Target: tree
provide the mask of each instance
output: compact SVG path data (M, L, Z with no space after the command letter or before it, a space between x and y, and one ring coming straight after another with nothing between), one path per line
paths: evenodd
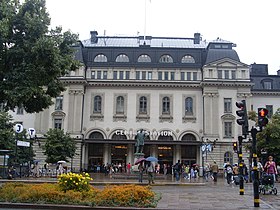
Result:
M267 155L273 155L278 164L280 163L280 107L271 118L269 122L263 130L263 131L258 133L257 136L257 144L258 152L261 156L261 150L265 150L267 153Z
M17 0L2 0L0 3L0 103L3 103L5 110L13 109L17 106L23 106L27 113L39 112L53 104L52 98L57 97L64 89L63 83L58 79L67 73L67 71L74 70L78 67L78 62L74 59L72 46L77 42L78 36L68 31L62 33L62 28L49 29L50 23L50 18L45 6L45 0L27 0L23 1Z
M47 157L46 162L51 163L56 163L61 160L69 161L66 159L68 158L73 158L75 154L76 149L76 145L74 139L70 137L69 133L64 134L64 131L59 129L51 129L46 133L45 138L46 136L46 142L43 148L44 150L44 154L48 156Z

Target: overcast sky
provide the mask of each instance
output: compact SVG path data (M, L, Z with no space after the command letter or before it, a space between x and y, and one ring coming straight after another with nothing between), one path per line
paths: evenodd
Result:
M203 40L210 41L220 37L220 38L237 44L236 50L240 58L241 62L248 64L256 63L261 64L268 64L269 74L276 74L276 71L280 69L280 27L279 19L280 7L280 0L270 0L266 1L260 0L46 0L48 11L52 20L51 27L60 26L65 30L70 30L74 33L78 33L81 41L90 38L90 31L97 30L100 35L126 35L130 36L143 35L166 37L193 37L193 33L200 32Z

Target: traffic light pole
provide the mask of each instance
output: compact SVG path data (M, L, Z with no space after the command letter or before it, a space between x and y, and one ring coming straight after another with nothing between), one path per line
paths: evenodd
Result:
M238 155L239 173L239 177L240 195L244 195L244 178L243 167L243 163L242 156L243 158L242 149L242 144L243 138L242 136L238 136L238 147L239 145Z
M254 207L258 207L260 206L259 191L259 180L258 169L257 164L258 166L257 159L257 155L256 138L257 132L258 132L256 128L252 128L251 131L252 140L252 144L253 162L253 173L254 179L253 183L254 201Z

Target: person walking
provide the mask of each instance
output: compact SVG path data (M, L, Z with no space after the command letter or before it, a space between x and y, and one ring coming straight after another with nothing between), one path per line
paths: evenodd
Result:
M267 174L273 175L274 183L276 180L276 175L278 174L276 164L273 160L273 158L274 157L270 156L269 155L268 160L265 164L264 169Z
M180 180L180 175L182 168L181 163L180 165L180 160L178 160L178 162L174 165L173 169L174 169L175 178L177 182Z
M213 177L213 181L216 182L217 182L217 177L219 170L219 168L215 160L214 162L211 166L211 170Z
M154 175L155 169L154 165L150 162L148 162L147 172L148 174L148 182L149 186L151 183L154 184Z
M143 161L141 162L140 163L138 167L139 173L139 181L138 179L139 183L142 183L143 182L143 178L144 168Z
M226 162L225 169L226 179L228 184L230 184L232 181L233 172L233 168L229 162L227 164Z

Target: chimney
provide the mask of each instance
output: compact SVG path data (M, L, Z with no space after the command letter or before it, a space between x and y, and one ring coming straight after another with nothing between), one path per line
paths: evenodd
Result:
M97 44L98 40L98 36L97 38L98 32L96 31L90 31L91 39L91 44Z
M194 33L194 44L200 44L201 36L200 38L200 33Z
M277 72L277 75L280 76L280 68Z

